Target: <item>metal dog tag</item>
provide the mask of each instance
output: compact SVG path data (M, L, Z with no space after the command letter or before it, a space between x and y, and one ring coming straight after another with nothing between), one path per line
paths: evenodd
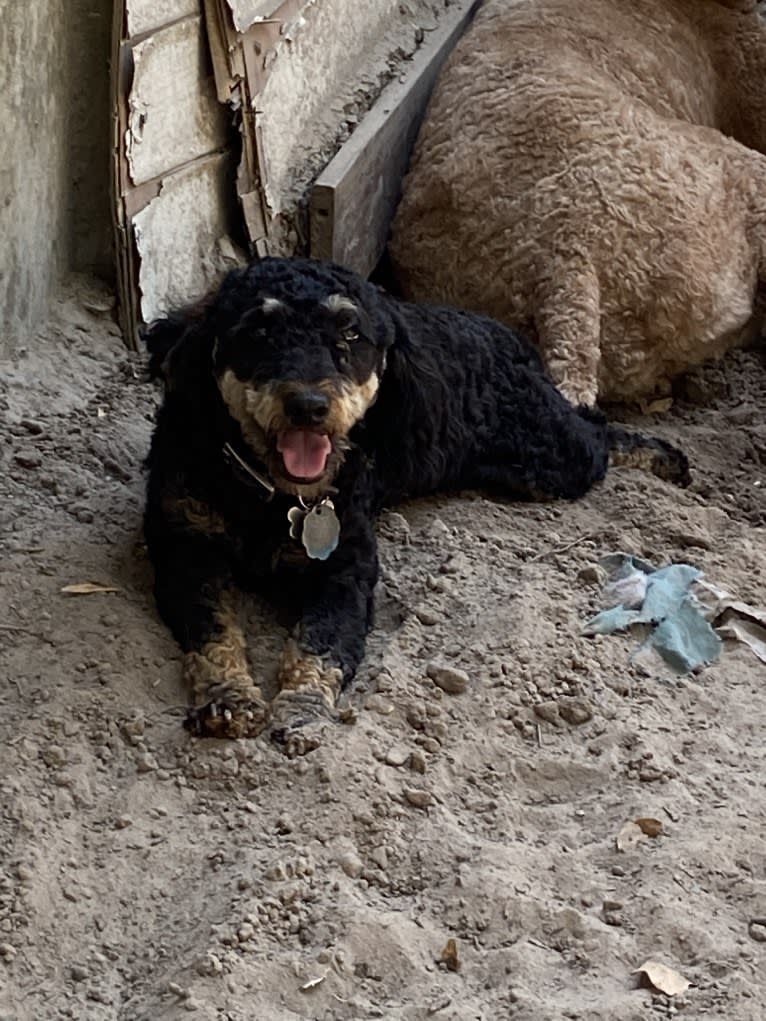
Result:
M300 505L289 509L287 516L290 527L290 537L296 540L301 538L303 522L307 512Z
M327 498L316 505L307 512L303 521L301 540L308 556L313 559L326 560L338 546L340 530L340 524L331 500Z

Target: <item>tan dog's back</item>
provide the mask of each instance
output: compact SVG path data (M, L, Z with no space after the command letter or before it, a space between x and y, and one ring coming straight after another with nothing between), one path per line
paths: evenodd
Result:
M575 5L562 0L488 0L444 71L423 126L394 227L391 250L409 294L422 299L443 300L484 311L516 326L533 325L552 375L572 399L592 403L597 397L626 398L664 388L671 376L731 346L752 314L764 230L753 228L766 193L766 161L716 129L747 133L750 145L766 141L766 97L759 117L757 58L766 62L766 44L754 14L740 14L709 0L595 0Z

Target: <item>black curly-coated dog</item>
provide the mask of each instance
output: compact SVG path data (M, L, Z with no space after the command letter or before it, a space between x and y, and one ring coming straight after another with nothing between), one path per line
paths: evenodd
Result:
M450 308L415 305L396 300L346 269L309 260L268 258L229 273L218 290L198 306L157 321L146 332L151 371L164 377L166 390L152 442L145 533L156 576L155 590L159 611L185 652L184 671L193 697L187 725L197 734L231 737L255 735L267 726L291 755L310 749L316 740L310 722L334 716L337 696L363 657L378 572L374 519L384 505L440 490L478 487L522 499L578 498L605 475L609 462L635 463L682 485L689 481L685 456L667 444L610 427L598 413L572 407L549 382L535 349L497 322ZM250 666L237 609L237 591L254 590L291 607L299 623L278 667L278 694L268 705Z

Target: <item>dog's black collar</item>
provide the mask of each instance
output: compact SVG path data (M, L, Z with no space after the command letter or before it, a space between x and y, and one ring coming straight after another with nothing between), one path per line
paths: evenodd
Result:
M276 487L267 476L253 468L234 448L231 443L225 442L222 449L225 461L229 464L245 483L257 488L263 498L268 502L272 500L276 491Z

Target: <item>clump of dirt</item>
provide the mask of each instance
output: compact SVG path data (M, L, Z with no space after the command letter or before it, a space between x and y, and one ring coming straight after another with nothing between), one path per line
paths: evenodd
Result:
M0 404L5 422L0 488L2 521L1 730L0 1018L16 1021L63 1018L144 1021L187 1017L223 1021L387 1018L405 1021L485 1019L623 1021L656 1016L760 1018L764 983L764 878L766 669L745 647L726 647L719 663L687 679L643 673L628 660L635 636L584 639L579 630L598 604L598 557L621 548L661 564L686 560L747 601L765 605L766 372L756 355L740 352L695 377L687 401L640 422L686 449L696 478L688 492L639 473L619 469L577 504L529 505L493 502L476 493L418 501L385 514L379 525L383 570L368 655L348 699L359 716L308 757L290 761L263 740L222 743L191 738L180 726L185 706L178 651L156 615L141 537L142 469L158 397L139 360L124 350L105 295L87 281L73 281L46 330L1 373ZM253 609L252 649L265 676L274 669L284 634L268 613ZM640 986L636 970L651 958L679 970L693 986L673 998ZM660 819L662 832L619 851L614 841L626 821ZM62 587L85 581L119 590L85 595L62 594Z

